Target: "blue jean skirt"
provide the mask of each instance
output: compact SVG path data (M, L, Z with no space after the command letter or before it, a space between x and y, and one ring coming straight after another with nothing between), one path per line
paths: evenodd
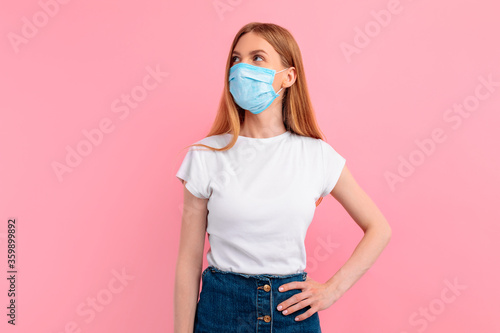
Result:
M227 332L238 333L321 333L318 311L308 318L295 322L295 317L307 311L310 305L284 316L277 308L279 304L295 294L300 293L302 289L293 289L283 292L277 291L280 285L294 281L306 281L307 272L285 275L274 275L268 274L252 275L220 270L213 266L208 266L202 273L202 287L196 310L194 328L194 333L223 333Z

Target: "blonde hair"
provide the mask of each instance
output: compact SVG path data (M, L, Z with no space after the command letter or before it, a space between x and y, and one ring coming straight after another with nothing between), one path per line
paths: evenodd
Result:
M280 56L282 65L286 68L295 66L297 77L293 85L284 90L282 106L282 117L284 126L286 130L299 135L323 140L323 135L318 126L307 87L304 68L301 53L297 43L289 31L283 27L270 23L251 22L242 27L235 36L230 49L226 63L224 86L217 114L210 130L206 137L223 134L233 133L232 139L225 147L217 148L200 143L190 145L184 148L195 146L202 146L214 151L225 151L233 147L237 140L246 112L236 104L229 90L229 72L231 65L233 51L241 36L250 32L254 32L268 42ZM316 204L317 207L323 198L319 198Z

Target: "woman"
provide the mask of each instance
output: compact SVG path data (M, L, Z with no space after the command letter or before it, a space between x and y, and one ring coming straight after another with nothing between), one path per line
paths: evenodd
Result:
M244 26L234 38L226 65L224 90L215 121L208 135L190 147L176 175L184 185L184 201L179 252L176 268L174 302L174 332L321 332L318 312L331 306L370 268L390 240L391 230L384 216L357 183L345 165L345 159L323 140L316 122L307 87L300 51L292 35L281 26L253 22ZM364 232L364 236L346 263L324 284L307 277L304 239L316 207L328 193L337 199ZM210 249L207 254L208 267L202 271L205 231L209 236ZM202 285L199 301L200 277Z

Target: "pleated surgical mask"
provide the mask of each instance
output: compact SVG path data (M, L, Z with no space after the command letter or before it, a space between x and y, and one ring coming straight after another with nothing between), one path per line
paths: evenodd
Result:
M277 72L272 69L255 66L245 63L239 63L232 66L229 73L229 89L235 101L242 109L250 111L254 114L258 114L267 108L279 96L279 92L284 88L282 88L276 93L272 85L274 80L275 74L285 71L287 68Z

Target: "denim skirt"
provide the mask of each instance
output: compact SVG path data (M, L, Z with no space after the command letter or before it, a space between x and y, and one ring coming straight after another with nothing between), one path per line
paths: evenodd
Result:
M301 292L301 289L293 289L283 292L278 291L280 285L294 281L306 281L307 272L285 275L277 275L267 274L253 275L220 270L213 266L208 266L202 273L202 287L196 309L194 328L194 333L223 333L227 332L238 333L321 333L318 311L308 318L295 322L295 317L307 311L310 305L284 316L277 308L279 304L294 295Z

